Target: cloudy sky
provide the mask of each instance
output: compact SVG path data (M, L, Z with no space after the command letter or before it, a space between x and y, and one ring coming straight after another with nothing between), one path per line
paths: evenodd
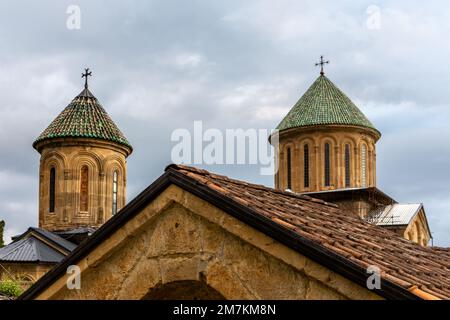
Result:
M85 66L94 70L90 88L136 149L128 160L128 200L132 198L159 176L171 161L171 133L178 128L192 129L194 120L202 120L204 128L273 128L319 74L314 65L321 53L332 62L326 68L327 76L357 104L383 134L378 144L378 187L401 202L424 202L436 245L450 246L450 91L448 87L450 82L450 8L445 1L301 1L295 0L250 1L11 1L0 2L0 219L6 219L6 237L22 232L29 226L37 226L39 154L31 147L33 141L82 88L81 72ZM258 165L206 166L204 167L230 176L272 186L272 177L260 175ZM71 5L80 6L81 29L71 29L66 25L72 16L66 12Z

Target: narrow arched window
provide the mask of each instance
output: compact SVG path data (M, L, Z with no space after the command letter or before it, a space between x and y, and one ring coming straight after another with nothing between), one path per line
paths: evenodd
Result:
M308 144L305 144L304 147L304 187L307 188L308 188L310 183L309 170L309 148Z
M361 150L361 185L362 187L366 187L366 166L367 160L366 162L367 157L366 154L367 152L366 145L362 145Z
M287 148L287 189L290 189L290 191L292 186L291 165L291 149L289 148Z
M325 143L325 147L324 168L325 175L324 177L325 187L329 187L331 183L330 174L330 145L329 143Z
M117 203L118 185L118 173L119 172L115 171L113 172L113 176L112 195L112 215L115 215L117 212Z
M56 183L56 171L54 167L50 169L49 186L49 212L51 213L55 212L55 203Z
M330 186L330 147L329 143L327 143L325 144L324 153L324 185L326 186Z
M88 206L89 186L89 170L87 166L83 166L81 169L80 180L80 211L87 212L88 210Z
M345 146L345 168L345 187L350 187L350 146L351 145L347 144Z

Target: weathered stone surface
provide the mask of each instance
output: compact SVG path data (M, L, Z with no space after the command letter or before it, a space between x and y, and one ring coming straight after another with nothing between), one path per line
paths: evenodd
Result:
M303 299L305 294L307 279L302 273L290 266L282 262L270 255L264 253L259 249L233 236L228 236L225 241L223 262L230 267L243 283L253 292L257 292L260 299Z
M191 214L177 205L173 205L160 215L156 222L155 229L151 236L149 243L149 249L147 253L148 257L154 257L159 255L163 255L181 253L192 253L201 251L201 246L199 222L199 218Z
M249 290L246 286L239 278L231 269L231 268L224 265L217 260L215 260L209 264L205 274L207 284L213 288L218 291L227 299L258 299L259 297L254 293Z
M140 299L147 294L148 290L153 287L162 282L159 261L156 259L148 259L144 256L137 264L134 269L130 271L124 282L122 283L120 287L117 295L117 299Z
M162 283L168 283L177 281L188 280L199 280L199 273L200 257L198 256L189 257L177 256L179 257L162 258L159 260L161 272Z
M306 294L306 299L309 300L343 300L347 298L344 296L324 285L320 282L315 280L311 280L309 283Z

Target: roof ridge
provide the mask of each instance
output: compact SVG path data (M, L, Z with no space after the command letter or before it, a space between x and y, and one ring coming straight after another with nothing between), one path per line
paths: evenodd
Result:
M286 196L295 198L318 203L332 207L338 207L337 205L323 200L306 195L288 191L280 190L260 184L256 184L247 182L233 178L223 175L216 174L206 170L190 166L183 165L177 164L170 164L164 169L167 171L173 169L179 172L185 170L190 172L207 176L211 177L211 178L225 181L240 185L245 185L245 186L260 190L268 190L268 191Z
M44 238L56 247L60 247L58 248L69 252L73 250L76 246L76 245L53 232L41 228L33 227L29 227L30 230L35 232L40 236Z

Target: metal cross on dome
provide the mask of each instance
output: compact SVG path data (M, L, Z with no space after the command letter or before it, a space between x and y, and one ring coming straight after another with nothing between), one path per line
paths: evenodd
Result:
M92 71L89 71L89 68L85 68L85 73L82 73L82 78L85 78L85 89L89 88L88 87L88 76L92 76Z
M321 70L320 74L323 75L324 75L323 66L325 64L329 64L329 61L328 60L326 61L323 60L323 56L320 56L320 62L316 63L315 66L321 65L319 66L321 66Z

